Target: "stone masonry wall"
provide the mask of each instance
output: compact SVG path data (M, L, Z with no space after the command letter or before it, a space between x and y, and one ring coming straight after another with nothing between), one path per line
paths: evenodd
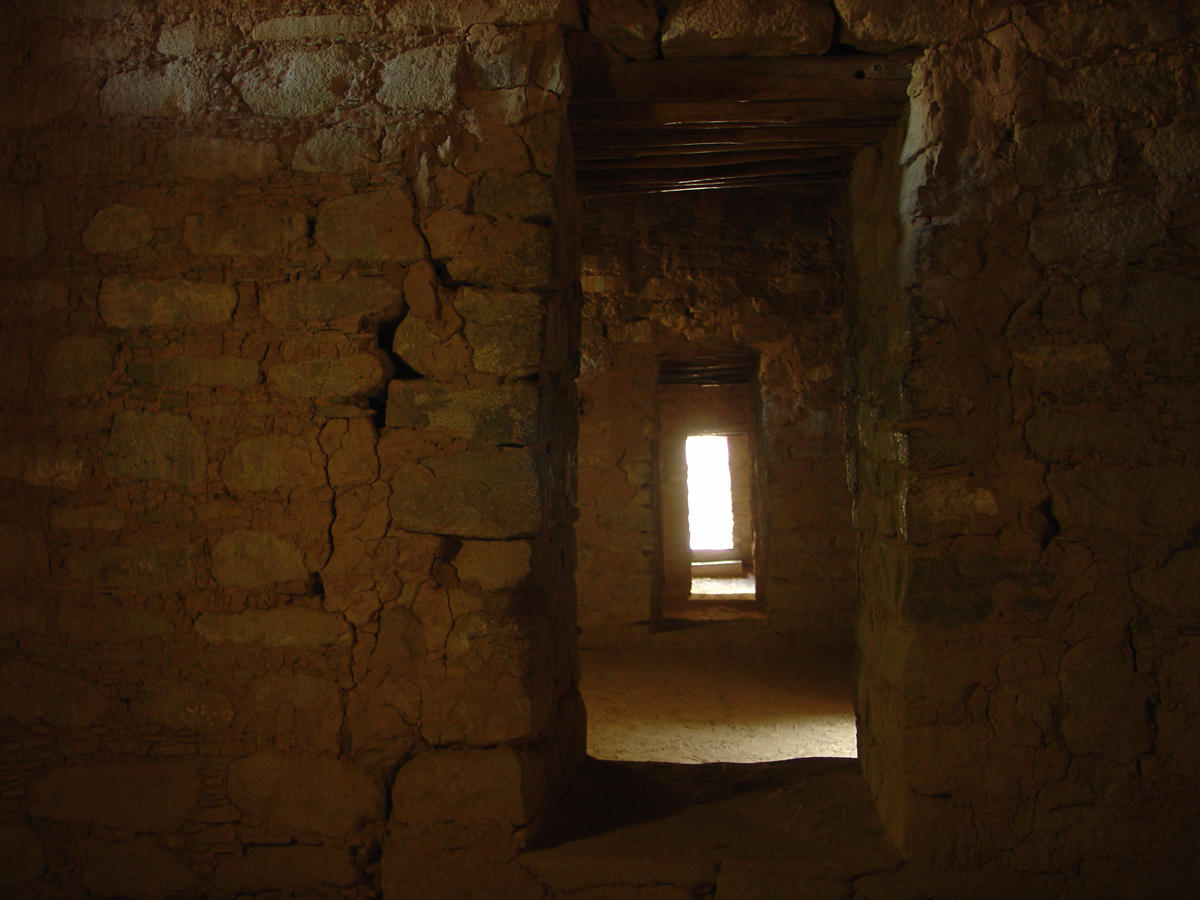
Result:
M42 0L4 5L0 105L0 318L4 323L0 463L0 891L7 896L291 896L461 896L452 879L486 883L489 869L514 856L581 753L582 707L574 691L571 493L575 422L576 240L564 122L564 30L580 25L575 3L536 0L499 6L421 2L304 4L115 0Z
M952 3L937 22L914 13L861 21L857 39L876 48L912 43L929 48L915 68L908 131L860 158L852 189L857 521L860 538L860 754L886 824L906 856L939 867L996 867L1072 874L1065 897L1186 896L1195 886L1197 773L1200 609L1195 604L1198 389L1200 219L1195 28L1198 9L1193 3L996 4L987 12Z
M582 281L585 296L579 464L579 604L583 641L636 640L649 616L660 573L655 533L657 513L652 483L658 439L657 376L659 358L751 350L760 354L757 451L761 513L758 534L764 568L759 572L771 627L815 641L850 640L854 605L853 551L845 477L841 388L842 223L838 196L822 188L772 191L733 191L638 198L590 198L584 207Z

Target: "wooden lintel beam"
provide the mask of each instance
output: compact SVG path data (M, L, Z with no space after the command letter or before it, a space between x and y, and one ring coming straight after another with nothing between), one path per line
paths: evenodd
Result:
M691 169L757 163L795 163L831 159L844 159L855 154L856 148L839 145L833 147L800 149L787 151L773 149L754 151L739 149L700 153L679 153L668 155L595 159L576 159L576 171L591 171L621 169L625 170L638 169L669 168Z
M820 100L743 102L722 100L709 102L572 103L571 116L574 123L609 128L643 125L655 126L709 124L721 123L777 125L826 123L835 126L849 126L880 122L894 122L903 110L903 104L895 102Z
M732 153L769 153L782 157L786 157L818 150L826 154L850 154L870 145L870 141L858 143L812 141L804 143L789 143L777 142L733 144L689 144L631 147L607 149L575 146L573 151L576 164L582 166L601 163L611 160L615 164L627 161L679 156L707 156Z
M628 168L600 169L583 169L576 172L577 183L580 187L606 183L645 184L679 183L700 184L708 182L750 177L773 177L843 173L852 168L853 156L800 161L770 161L689 168L650 168L633 170Z
M596 128L572 128L572 140L577 156L584 147L590 151L609 150L621 151L632 149L699 145L747 146L774 143L789 146L799 146L833 143L870 145L879 142L886 136L888 125L839 126L713 127L708 128L681 126L672 127L611 130Z

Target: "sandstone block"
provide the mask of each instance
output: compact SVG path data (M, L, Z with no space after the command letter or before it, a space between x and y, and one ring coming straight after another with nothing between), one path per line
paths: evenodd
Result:
M17 661L0 666L0 717L11 717L20 722L33 722L42 721L57 727L76 729L86 729L112 713L116 707L116 701L105 689L75 676L54 670Z
M381 85L377 94L379 101L391 109L424 110L448 112L456 106L458 75L462 52L461 44L451 43L408 51L385 63L381 75Z
M334 259L380 260L411 263L425 257L425 242L413 221L414 211L412 200L407 191L399 188L369 191L327 201L321 205L317 218L315 235L317 243Z
M112 479L161 480L181 486L199 483L206 477L207 457L204 440L189 418L178 415L127 411L115 414L110 438L105 449L105 472Z
M1196 301L1200 293L1200 281L1183 274L1158 273L1138 278L1129 278L1121 281L1099 282L1086 289L1082 297L1082 310L1089 319L1108 324L1144 327L1157 329L1200 325L1200 306Z
M497 591L517 587L531 574L532 547L528 541L463 541L458 554L454 557L453 565L461 581L475 581L483 591Z
M177 137L167 142L163 148L155 173L160 177L175 177L208 180L221 180L231 178L246 180L266 178L281 166L276 147L270 143L226 138L196 137Z
M1124 454L1139 443L1148 432L1145 420L1139 414L1112 410L1092 410L1080 413L1040 409L1026 425L1025 434L1030 447L1036 451L1066 450L1076 452L1114 454Z
M86 529L106 531L119 531L125 526L125 514L114 507L99 506L73 507L57 506L50 511L50 527L60 529Z
M166 26L161 29L156 47L157 51L167 56L187 56L199 50L215 49L227 46L234 42L234 33L231 29L217 25L207 25L191 20L175 26Z
M1154 607L1179 616L1193 616L1200 612L1200 600L1197 596L1196 585L1200 584L1200 550L1188 548L1175 551L1160 569L1141 569L1131 577L1131 583L1135 592Z
M367 418L330 420L321 432L320 441L322 447L328 455L327 471L330 484L336 487L370 483L377 478L379 466L376 446L378 437L373 423Z
M215 542L212 552L212 576L220 585L252 588L280 581L304 581L308 576L301 552L292 544L274 535L262 532L243 530L223 535Z
M53 279L10 279L0 279L0 321L10 321L44 315L53 310L65 309L68 304L68 288L63 282Z
M1061 86L1062 99L1081 103L1090 107L1098 106L1141 111L1173 104L1176 90L1173 75L1154 66L1135 66L1105 64L1085 67L1075 71L1074 77Z
M489 539L511 538L537 531L542 525L541 495L533 458L523 449L505 448L498 453L466 453L452 458L423 460L422 465L402 464L392 480L393 492L389 504L395 524L408 531Z
M16 526L0 523L0 582L17 583L49 575L49 554L45 536L41 530Z
M504 216L518 218L554 220L556 216L556 208L551 181L536 174L528 174L512 177L499 172L490 172L483 177L473 193L473 209L476 213L496 217Z
M171 729L204 733L215 733L224 730L232 721L234 713L233 707L227 695L220 691L189 682L177 683L171 682L145 688L130 704L130 714L136 721L156 723Z
M413 0L395 5L387 15L388 26L393 30L419 33L465 31L474 24L518 25L538 23L557 23L576 30L583 28L577 0L509 0L503 4L446 5L438 0Z
M9 887L32 881L40 877L46 871L47 863L41 843L33 832L22 825L0 825L0 887Z
M116 607L102 608L88 608L69 603L62 606L57 617L57 624L64 635L73 643L87 643L117 645L168 637L174 635L174 626L163 616L143 610Z
M36 154L39 165L49 174L60 177L127 174L142 167L145 157L144 141L135 131L122 129L99 130L89 129L81 135L74 133L48 133L36 145Z
M476 85L487 90L501 90L519 87L529 83L530 68L533 61L534 47L520 32L501 32L494 24L470 29L468 36L469 67Z
M1154 727L1149 720L1145 691L1137 686L1134 660L1130 648L1094 638L1082 641L1067 650L1060 663L1059 680L1062 690L1062 708L1061 729L1069 750L1074 754L1106 754L1128 763L1150 750Z
M229 768L228 785L230 799L245 813L259 820L268 828L277 828L289 833L300 831L340 837L354 833L364 825L381 821L384 816L384 792L376 781L353 765L325 757L303 757L266 751L234 762Z
M353 641L353 630L342 616L302 607L284 607L267 611L251 610L235 614L204 613L198 618L195 625L197 633L211 643L263 643L269 646L334 646L349 647Z
M235 289L226 285L190 281L182 279L150 280L113 276L103 280L99 297L100 313L109 327L131 330L157 326L220 324L229 321L238 299Z
M34 817L74 823L82 823L141 832L178 832L196 807L201 793L201 779L193 762L153 762L155 763L82 766L63 766L50 771L31 786L27 799L27 811Z
M277 364L268 370L268 385L275 391L286 396L311 398L331 396L350 397L370 394L383 385L389 374L380 358L369 353L358 353L333 359L318 359L288 364Z
M293 244L307 235L308 221L304 215L294 210L270 207L237 207L221 209L209 214L190 216L186 219L184 229L184 242L190 252L197 255L247 257L287 255Z
M493 219L481 216L470 216L457 210L439 210L431 215L424 225L424 231L435 259L444 261L453 280L480 286L504 286L520 290L551 289L554 279L553 240L548 228L516 219Z
M292 161L293 168L306 172L332 172L344 174L363 174L380 160L380 154L375 144L348 130L336 129L321 129L298 147Z
M44 226L44 207L39 200L6 197L0 199L0 257L19 258L32 258L41 254L47 245L47 238Z
M7 128L34 128L64 117L75 107L79 100L78 79L69 70L27 66L23 65L7 73L0 91L0 125Z
M1112 365L1111 354L1104 345L1097 343L1062 345L1033 345L1023 351L1015 351L1013 356L1031 370L1038 384L1048 387L1069 388L1078 388L1091 383L1110 369Z
M25 632L40 634L45 632L47 623L42 611L31 601L9 596L0 596L0 634L15 634Z
M413 370L423 375L434 375L436 370L430 359L423 359L427 351L431 353L442 344L441 338L434 331L429 322L410 313L400 324L393 336L392 350Z
M280 675L254 680L240 713L245 714L251 721L258 720L254 727L260 728L259 722L268 721L273 723L276 740L286 742L288 746L306 746L320 752L336 755L340 748L340 738L343 720L341 694L336 683L309 675Z
M146 245L152 240L154 233L153 223L144 208L118 204L99 211L84 230L82 235L84 247L92 253L118 253L127 252Z
M811 0L672 0L662 24L661 51L665 57L787 56L825 53L831 45L835 20L834 11L829 3Z
M200 880L185 863L160 847L151 838L136 838L131 841L110 844L88 841L77 848L77 855L83 859L80 881L92 895L115 898L144 897L162 898L183 894L192 894L200 885Z
M992 612L991 587L997 579L987 576L981 578L968 576L960 571L953 561L946 561L944 553L934 556L915 554L909 560L907 577L904 582L901 603L902 616L919 624L942 628L957 628L977 623L985 619ZM1002 562L996 567L1006 575L1010 569Z
M372 27L371 19L365 16L343 15L309 15L307 16L289 16L271 19L254 26L251 32L251 39L261 41L321 40L370 31Z
M140 358L130 361L126 373L137 382L174 387L185 387L195 385L248 389L258 384L261 376L259 365L255 360L232 357L203 358L198 357L175 357L168 359Z
M535 373L541 366L545 315L540 295L498 291L483 292L472 288L463 288L455 295L454 308L465 320L464 334L473 351L473 365L477 371L511 377L518 377Z
M193 115L204 112L211 106L213 99L212 87L205 69L202 65L188 61L174 61L157 70L138 70L117 74L108 79L100 93L100 108L105 116L174 117L181 115Z
M1080 261L1100 253L1108 253L1122 260L1136 260L1152 246L1166 238L1165 224L1151 203L1137 202L1094 210L1076 209L1042 212L1030 225L1030 248L1039 262L1048 265Z
M75 400L79 397L88 397L102 389L113 372L113 344L101 337L85 337L81 335L72 335L55 342L46 357L46 395L57 400Z
M82 19L100 21L117 17L126 17L138 11L138 4L133 0L46 0L30 10L37 16L70 19Z
M404 309L400 291L384 278L370 277L349 277L333 282L291 283L279 285L266 290L259 308L266 319L274 324L327 321L356 317L368 322L375 322L398 315Z
M444 430L455 436L483 443L528 445L536 442L538 435L539 389L534 385L522 384L456 391L439 384L420 381L392 381L389 388L386 421L388 426L426 430Z
M1016 136L1015 166L1020 184L1029 187L1053 185L1061 189L1077 188L1110 180L1114 176L1117 152L1116 138L1110 129L1099 129L1087 122L1040 122L1019 131Z
M1001 513L995 493L985 488L975 485L969 477L937 475L915 475L910 479L904 502L904 526L907 539L920 543L926 543L940 537L959 535L994 531L995 525L989 520Z
M352 857L347 851L331 847L299 845L287 846L250 846L243 857L227 857L218 865L215 875L215 886L223 892L233 894L289 891L316 891L324 893L335 887L349 887L359 883L361 876Z
M1200 171L1200 121L1180 119L1160 130L1143 146L1142 157L1160 178L1182 178L1195 177Z
M249 106L259 115L292 118L303 118L327 113L346 97L354 95L367 64L363 53L352 44L336 44L319 50L284 52L251 69L235 80Z
M658 52L657 40L659 28L659 19L655 4L641 0L590 0L589 5L588 31L596 37L606 42L623 54L634 59L645 60L654 58Z
M1052 472L1046 479L1053 498L1054 512L1064 530L1075 527L1107 529L1121 534L1138 535L1176 535L1188 531L1195 526L1200 517L1191 500L1200 488L1200 473L1190 470L1164 466L1135 468L1125 472L1097 471L1074 471Z
M234 490L265 491L284 486L317 486L324 483L319 455L300 438L270 435L248 439L238 443L228 455L222 465L221 474L226 484Z
M22 481L28 484L66 490L77 489L82 479L84 463L73 446L61 446L49 441L40 441L0 448L0 477Z
M843 25L840 40L867 52L886 52L906 46L932 47L965 39L978 34L982 30L972 19L974 4L961 0L928 6L900 0L835 0L837 14Z
M195 549L192 545L173 546L114 547L69 557L66 562L67 571L73 579L95 585L129 589L153 593L164 593L176 590L191 582L195 575Z

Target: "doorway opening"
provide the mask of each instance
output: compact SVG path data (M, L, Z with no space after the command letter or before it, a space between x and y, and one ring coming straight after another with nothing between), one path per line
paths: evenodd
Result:
M752 601L755 597L753 553L754 531L749 499L750 490L750 436L744 433L690 435L685 439L689 541L691 560L689 601Z

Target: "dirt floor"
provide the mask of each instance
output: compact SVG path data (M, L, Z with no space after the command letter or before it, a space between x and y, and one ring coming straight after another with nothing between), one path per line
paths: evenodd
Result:
M724 762L749 763L811 757L856 757L857 751L849 648L805 648L764 635L755 623L708 623L652 635L646 643L634 647L581 650L582 692L588 715L588 755L606 760L700 763Z

